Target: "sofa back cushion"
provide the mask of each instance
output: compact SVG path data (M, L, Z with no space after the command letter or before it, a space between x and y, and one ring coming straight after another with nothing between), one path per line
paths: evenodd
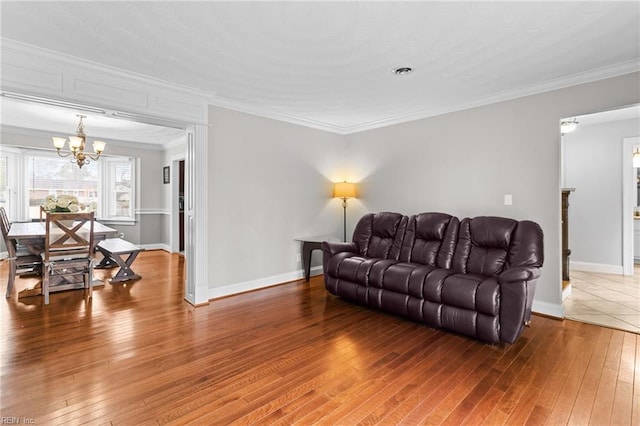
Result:
M353 236L353 242L357 243L362 257L389 259L398 260L408 218L402 214L389 212L382 212L380 213L370 213L363 216L357 224Z
M466 218L461 221L452 267L457 272L483 275L488 276L496 276L505 269L508 259L512 261L519 261L518 256L514 257L510 255L511 242L518 224L516 220L498 217L477 217L475 218Z
M399 260L403 262L410 262L442 268L450 268L452 260L459 228L459 219L447 214L430 212L411 216L408 221Z
M507 258L506 268L523 267L542 267L544 261L543 240L543 231L537 223L530 221L519 221L512 238L508 257Z

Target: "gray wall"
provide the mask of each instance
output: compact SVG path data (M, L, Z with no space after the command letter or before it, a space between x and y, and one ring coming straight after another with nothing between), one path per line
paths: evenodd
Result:
M636 119L589 125L579 125L575 132L565 135L565 158L566 186L576 188L570 196L570 207L569 212L571 261L617 266L622 267L622 138L640 136L640 120Z
M287 274L302 269L296 258L299 246L294 237L324 234L342 235L342 209L340 201L332 198L332 182L344 179L344 137L339 135L216 107L210 107L209 114L208 152L209 174L208 189L209 193L209 288L218 288Z
M535 309L552 314L561 314L560 263L560 145L559 120L565 117L607 110L640 102L639 72L627 75L449 114L347 136L349 163L355 169L361 188L361 202L357 216L367 211L391 210L406 213L426 211L442 211L460 216L497 215L537 221L545 232L545 267L537 288ZM505 206L502 201L505 194L513 194L513 206Z

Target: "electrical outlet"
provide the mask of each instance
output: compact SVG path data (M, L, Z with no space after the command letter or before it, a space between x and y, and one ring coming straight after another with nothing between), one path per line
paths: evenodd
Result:
M122 238L124 238L124 234L122 231L120 234L119 232L119 237Z

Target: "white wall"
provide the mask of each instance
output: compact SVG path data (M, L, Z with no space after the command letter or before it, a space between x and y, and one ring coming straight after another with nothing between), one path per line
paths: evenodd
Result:
M561 302L560 235L560 145L559 120L564 117L607 110L640 102L639 72L627 75L417 121L347 136L348 160L361 186L361 198L356 216L368 211L392 210L407 213L426 211L443 211L459 216L497 215L537 221L545 233L545 263L536 293L534 307L536 311L558 316L563 315ZM513 206L504 206L504 194L513 194Z
M340 201L332 198L332 182L344 180L344 136L216 107L210 107L209 114L208 180L209 208L209 278L210 298L294 279L301 277L301 265L296 258L300 248L294 237L324 234L342 235L342 209Z
M569 247L572 252L570 259L572 263L576 262L600 265L606 265L612 269L622 269L622 138L640 136L640 119L634 119L590 125L579 125L575 132L565 135L566 171L566 186L577 189L570 195L569 222L570 226L569 237Z

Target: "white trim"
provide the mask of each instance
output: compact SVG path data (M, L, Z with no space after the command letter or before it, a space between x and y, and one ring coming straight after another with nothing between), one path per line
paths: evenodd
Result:
M164 209L136 209L134 213L136 214L134 215L169 215L171 214L170 210Z
M622 258L622 262L623 274L629 276L634 275L634 218L633 220L635 198L634 193L636 189L633 164L633 147L640 144L640 137L631 137L622 139L622 156L621 160L622 180L622 192L623 196L622 207L622 243L623 247Z
M533 302L532 311L535 313L541 314L552 317L561 319L564 318L564 309L562 304L558 304L539 301L534 300Z
M147 244L141 245L143 244L139 244L137 245L147 250L162 250L171 253L170 247L166 244L161 243L158 243L154 244Z
M185 196L184 203L185 231L185 243L186 273L184 298L193 305L197 306L207 302L209 289L210 261L208 254L209 241L208 222L215 219L215 213L209 213L207 185L208 179L208 126L194 125L189 128L187 136L187 150L185 154Z
M598 263L582 262L570 260L570 269L578 271L590 272L610 274L623 275L623 270L622 265L600 264Z
M110 145L129 148L128 149L156 151L164 151L167 145L146 143L144 142L128 141L110 138L101 137L100 139L106 142ZM2 132L11 135L15 135L39 138L49 139L54 132L13 126L9 126L2 124ZM28 149L46 150L54 152L56 151L52 148L46 147L28 147ZM114 156L108 153L103 153L100 158L105 157ZM6 142L8 146L20 146L18 145L12 145L11 142ZM121 157L125 157L122 155L115 155Z
M0 37L2 48L2 90L54 99L59 101L76 102L107 110L115 108L120 112L147 116L187 123L206 123L208 113L207 102L214 94L199 89L177 84L77 57L9 39ZM38 79L33 78L34 72Z
M292 281L304 279L304 270L298 270L291 272L262 278L233 284L222 287L214 288L210 288L208 299L210 300L233 295L244 292L256 290L281 284ZM322 266L316 266L311 268L311 276L322 274Z

